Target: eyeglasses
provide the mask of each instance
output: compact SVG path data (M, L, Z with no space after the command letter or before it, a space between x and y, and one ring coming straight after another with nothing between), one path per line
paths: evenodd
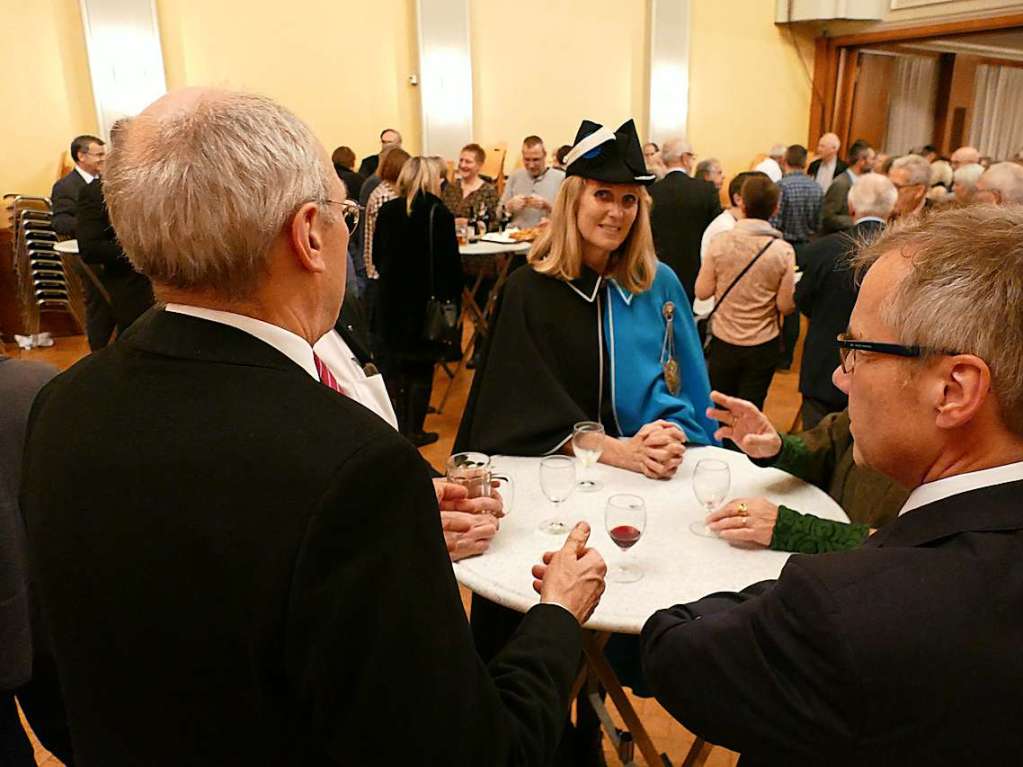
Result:
M342 207L344 220L349 233L352 234L356 228L360 219L360 215L364 210L364 206L350 200L339 201L331 199L327 199L322 202L338 205Z
M855 352L860 351L890 355L906 358L918 358L930 353L953 355L959 353L915 346L903 345L891 343L866 341L848 338L845 334L838 334L837 339L839 350L841 368L846 375L851 374L855 366Z

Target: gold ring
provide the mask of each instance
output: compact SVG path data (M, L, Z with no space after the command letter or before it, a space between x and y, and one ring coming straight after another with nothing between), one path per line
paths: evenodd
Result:
M741 516L746 517L749 515L749 509L747 504L743 502L740 502L737 507L738 510Z

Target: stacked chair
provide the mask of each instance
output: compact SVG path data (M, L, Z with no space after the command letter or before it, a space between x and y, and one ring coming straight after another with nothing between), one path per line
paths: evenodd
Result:
M49 198L20 195L4 195L4 204L10 208L13 233L13 262L18 288L23 327L30 333L38 333L45 313L70 314L80 328L84 328L84 307L78 283L70 275L61 254L55 248L58 238L51 225L51 204Z

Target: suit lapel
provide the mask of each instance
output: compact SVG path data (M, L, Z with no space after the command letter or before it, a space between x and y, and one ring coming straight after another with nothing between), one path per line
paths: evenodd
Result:
M919 546L965 532L985 532L1023 530L1023 507L1019 500L1023 487L1023 481L1016 481L977 489L949 497L907 512L867 540L864 547Z

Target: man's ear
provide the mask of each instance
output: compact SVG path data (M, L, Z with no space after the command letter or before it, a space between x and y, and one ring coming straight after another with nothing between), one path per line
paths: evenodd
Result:
M322 272L326 270L326 262L322 254L324 221L322 212L316 202L307 202L301 206L291 219L288 229L290 243L297 262L301 268L311 272Z
M939 382L940 388L936 397L936 426L945 429L953 429L964 425L974 418L984 405L990 395L991 385L991 376L990 369L984 361L973 355L958 355L947 358L941 367L943 374Z

